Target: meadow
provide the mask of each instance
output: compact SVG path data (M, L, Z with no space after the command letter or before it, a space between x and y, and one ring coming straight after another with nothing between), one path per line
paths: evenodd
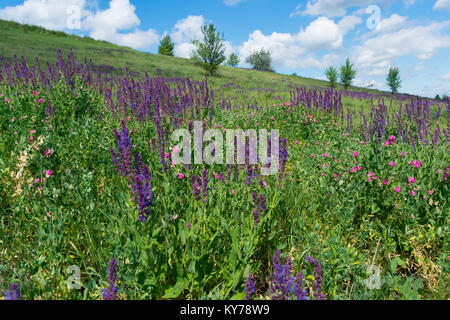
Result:
M233 80L224 66L215 78L135 74L128 69L123 72L103 72L90 63L77 61L73 53L58 51L55 61L17 59L3 64L0 70L0 286L8 298L19 289L22 299L351 299L449 299L449 266L449 131L450 103L415 97L357 90L343 91L288 80L279 87L268 82L268 77L281 82L280 75L244 70L232 70L265 82L244 86L245 79ZM194 121L201 121L204 129L280 129L279 173L272 176L261 176L260 169L265 163L237 165L183 165L172 161L175 143L169 138L175 129L192 130ZM80 287L68 286L74 266L80 270Z

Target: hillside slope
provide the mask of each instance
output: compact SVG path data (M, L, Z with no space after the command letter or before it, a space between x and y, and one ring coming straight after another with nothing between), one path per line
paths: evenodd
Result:
M151 76L159 76L167 78L177 78L188 77L199 80L204 78L204 70L193 61L188 59L158 55L137 51L127 47L119 46L103 41L99 41L86 37L81 37L55 31L50 31L40 27L27 25L9 21L0 20L0 63L7 61L13 61L14 55L23 56L29 64L33 63L36 56L42 61L56 62L56 50L60 48L65 55L72 49L77 60L82 61L85 57L92 60L93 65L100 67L103 72L119 73L127 66L137 76L143 76L146 71ZM311 87L327 87L328 83L326 81L281 74L221 66L218 75L210 79L213 85L222 85L231 83L235 86L240 86L244 88L268 88L283 92L287 92L292 88L300 86ZM350 90L380 93L380 91L353 87Z

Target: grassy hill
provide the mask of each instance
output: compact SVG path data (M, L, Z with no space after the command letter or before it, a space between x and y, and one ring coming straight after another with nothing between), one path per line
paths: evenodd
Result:
M118 46L105 41L99 41L86 37L80 37L56 31L50 31L40 27L27 25L8 21L0 20L0 63L14 60L14 55L20 57L22 54L29 64L33 63L36 55L43 61L56 62L56 49L61 49L64 54L68 53L72 48L77 61L82 61L85 57L92 60L92 64L101 68L103 72L120 73L126 65L134 75L142 77L146 71L150 76L159 76L167 78L176 78L189 77L193 79L200 80L204 78L204 70L192 60L182 58L163 56L137 51L128 47ZM328 87L328 82L314 79L288 75L222 66L218 75L210 79L213 85L218 86L231 83L246 89L255 88L268 88L287 93L293 87ZM351 87L350 90L374 93L379 93L382 91Z

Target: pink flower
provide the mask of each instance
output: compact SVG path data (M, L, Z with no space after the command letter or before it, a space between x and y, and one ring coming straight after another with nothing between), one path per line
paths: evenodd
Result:
M400 193L400 187L396 187L395 190L397 193Z
M29 139L31 141L34 139L32 135Z
M439 173L440 175L441 171L440 168L439 170L438 168L437 173Z
M35 96L39 94L37 93L39 92L35 91L33 92L33 96Z
M359 156L358 152L355 151L353 154L354 157L358 157Z
M413 178L415 177L409 177L408 179L409 183L416 183L415 179Z
M385 185L389 184L389 181L388 181L384 179L383 180L383 184Z
M298 144L298 140L297 139L294 143L296 146Z
M38 178L37 179L36 178L34 182L35 184L39 183L40 179Z
M179 179L183 179L185 177L183 173L180 173L178 176Z
M415 196L417 194L413 191L410 192L411 196Z
M314 157L314 154L310 154L310 157Z
M393 168L394 167L397 165L392 161L391 160L390 164Z
M41 103L45 100L41 98L41 99L38 100L38 103Z
M47 149L44 153L45 154L47 158L49 158L51 153L51 150Z
M179 148L178 147L174 147L173 150L174 153L178 154L179 152Z
M392 144L395 140L395 136L393 135L392 134L389 138L389 139Z
M274 116L273 117L272 115L271 120L274 120Z
M221 125L219 124L218 123L217 128L221 128Z
M413 160L410 164L415 166L416 168L420 168L421 166L421 161L415 160Z
M323 156L324 157L329 157L329 154L328 153L324 153Z
M428 192L427 190L428 194L432 195L433 193L434 195L434 190L428 190Z
M52 177L52 171L51 170L47 170L46 172L46 176L48 179L51 175Z
M404 154L405 156L405 152L401 152L399 156L399 158L403 156Z
M231 191L233 195L236 195L235 190L233 188Z
M389 141L385 141L384 144L384 146L389 146Z
M165 155L165 158L169 158L170 154L169 153L165 153L164 157Z
M374 173L369 171L368 173L369 177L373 177L374 175Z
M32 134L36 132L35 130L30 130L31 135Z

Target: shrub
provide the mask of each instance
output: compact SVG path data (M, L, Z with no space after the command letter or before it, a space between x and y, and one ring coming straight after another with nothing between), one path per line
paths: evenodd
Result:
M272 61L270 52L263 49L259 51L253 52L250 56L246 58L246 62L252 65L253 69L261 71L274 71L271 65Z

